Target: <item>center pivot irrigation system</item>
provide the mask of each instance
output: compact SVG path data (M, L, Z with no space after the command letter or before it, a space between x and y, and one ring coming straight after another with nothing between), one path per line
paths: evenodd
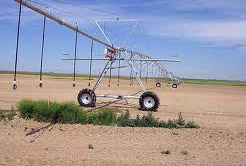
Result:
M96 97L101 97L119 99L138 99L139 101L140 109L150 111L154 111L158 109L160 102L158 96L154 93L146 89L141 79L144 71L146 75L145 79L147 83L148 78L153 78L153 77L157 78L156 85L158 87L162 86L160 82L162 78L168 77L171 82L173 88L176 88L180 82L179 78L174 76L171 72L167 71L165 67L161 63L162 61L167 62L181 62L178 60L158 59L154 59L147 55L126 48L125 45L128 39L131 34L139 24L141 22L138 20L133 20L137 22L136 23L132 30L120 46L116 46L112 44L105 32L100 25L99 22L126 21L130 20L121 20L117 18L117 20L100 20L94 21L100 30L107 41L107 42L104 41L79 29L78 25L75 26L64 21L64 19L59 18L47 11L39 8L35 6L26 0L13 0L20 4L17 37L16 55L15 64L15 71L14 76L13 89L17 89L16 79L17 63L18 58L19 36L21 15L21 11L22 5L27 7L44 16L43 29L43 35L41 57L40 82L39 86L43 87L42 80L43 53L45 34L45 28L46 18L53 20L66 27L76 32L75 49L75 54L74 58L65 58L62 60L70 61L74 61L74 74L73 87L75 87L75 73L76 61L90 61L90 71L89 86L91 86L91 67L92 61L106 61L106 64L103 69L97 81L92 89L82 89L79 93L77 98L80 105L86 107L95 107L96 103ZM118 85L119 87L120 69L125 67L129 67L131 71L130 78L130 85L132 85L134 76L135 77L143 92L140 96L132 95L122 95L100 94L95 94L96 90L105 76L109 71L110 76L108 86L110 86L111 78L111 69L118 69ZM78 34L82 35L92 40L91 45L91 53L90 58L77 58L77 38ZM104 52L105 56L104 58L93 58L93 43L95 42L100 43L106 47ZM114 63L118 61L118 67L113 67ZM123 61L127 65L122 66ZM152 77L148 76L152 73Z

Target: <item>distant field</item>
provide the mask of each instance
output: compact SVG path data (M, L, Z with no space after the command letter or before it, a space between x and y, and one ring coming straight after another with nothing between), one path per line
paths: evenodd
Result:
M207 79L190 79L186 78L181 81L185 83L196 84L203 84L216 85L220 85L237 86L246 86L246 81L230 80L225 80ZM73 74L71 73L53 73L49 72L51 73L44 73L42 74L46 76L61 77L73 77ZM22 71L18 71L17 74L30 75L39 75L39 73L37 72ZM76 77L85 78L83 79L88 79L89 75L87 74L76 74ZM14 74L14 72L12 71L6 71L0 70L0 74ZM129 79L129 76L120 76L120 79ZM95 78L99 77L99 75L92 75L92 79ZM117 76L112 76L113 78L117 78ZM105 77L109 77L107 74ZM145 79L145 77L142 77L142 79ZM164 81L167 82L167 80ZM135 78L134 76L133 78ZM150 77L149 79L151 79Z
M44 72L43 75L47 76L62 77L73 77L73 74L69 73L56 73L48 72L50 73ZM39 72L35 72L23 71L18 71L17 74L30 75L39 75ZM6 71L0 70L0 74L14 74L14 72L12 71ZM89 75L85 74L76 74L76 77L87 77L88 79Z
M48 72L50 73L44 72L43 75L45 76L60 77L73 77L73 74L71 73L56 73ZM18 71L17 74L28 75L39 75L39 72L35 72L23 71ZM78 77L82 78L87 79L89 78L89 74L76 74L76 77ZM12 71L6 71L0 70L0 74L14 74L14 72ZM93 80L93 78L97 78L100 76L98 75L93 75L91 76ZM129 77L123 76L119 77L122 79L129 79ZM118 76L112 76L113 78ZM108 77L107 75L104 77Z
M50 73L44 72L43 74L44 76L61 77L73 77L73 73L56 73L48 72ZM22 71L18 71L17 74L28 75L34 75L38 76L39 74L39 72ZM76 77L81 77L79 78L87 79L89 78L89 74L76 74ZM8 71L0 70L0 74L14 74L14 72L12 71ZM129 80L130 78L130 76L120 76L120 79ZM93 78L97 78L100 76L98 75L93 75L91 76L92 80ZM118 78L118 76L116 75L112 75L112 78ZM105 78L108 78L109 76L110 75L105 75ZM132 79L135 79L135 76L132 76ZM142 77L142 79L146 79L146 77ZM150 79L155 79L153 78L147 77ZM165 80L166 82L168 81L166 80Z
M207 79L184 79L183 81L184 83L199 84L204 84L219 85L223 85L238 86L246 86L246 81L229 80L223 80Z

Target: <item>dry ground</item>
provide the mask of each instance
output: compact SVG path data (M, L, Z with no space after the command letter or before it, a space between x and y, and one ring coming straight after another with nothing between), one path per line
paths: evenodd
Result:
M0 122L0 165L12 166L21 165L113 165L203 165L214 165L218 166L231 165L246 165L246 87L183 84L179 89L173 89L167 86L158 89L153 87L153 83L149 83L148 87L159 95L161 101L161 105L159 111L154 113L159 118L164 119L175 118L181 111L187 120L194 120L200 124L201 129L180 129L172 130L168 129L146 128L131 128L111 127L87 125L57 125L49 127L33 135L26 136L26 133L32 128L37 128L44 127L48 124L26 121L16 118L10 122ZM71 79L65 78L58 78L44 77L44 88L38 88L38 77L34 76L18 76L18 90L14 92L11 88L12 82L12 76L8 75L0 75L0 108L4 109L8 109L15 106L18 101L23 98L55 100L60 101L76 101L77 94L81 87L86 87L88 83L86 80L79 80L76 88L72 88L72 83ZM122 81L119 88L115 83L108 89L106 80L99 89L98 93L102 92L106 93L133 94L141 90L135 83L131 88L128 81ZM138 110L138 101L134 100L129 100L127 106L125 101L120 101L115 103L111 103L104 99L98 99L97 107L110 106L120 108L122 112L125 109L130 110L131 115L147 114ZM171 154L161 154L162 150L170 150ZM89 149L87 144L92 144L95 149ZM181 154L186 150L189 154Z

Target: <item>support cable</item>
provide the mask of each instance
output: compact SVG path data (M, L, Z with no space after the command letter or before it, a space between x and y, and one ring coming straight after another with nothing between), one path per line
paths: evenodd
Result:
M140 79L142 79L142 61L140 61Z
M90 61L89 74L89 81L88 86L92 85L91 84L91 80L92 66L93 52L93 39L92 39L90 53Z
M46 16L44 16L43 24L43 28L42 41L41 52L40 67L40 78L39 87L42 88L43 86L42 80L43 68L43 56L44 52L45 38L46 23Z
M157 82L157 74L156 70L154 70L155 74L154 72L155 82Z
M53 0L49 0L52 1L63 4L68 5L74 6L81 9L85 9L93 11L100 13L108 14L113 15L119 16L120 14L114 12L110 12L102 10L100 10L96 8L92 8L88 5L85 4L81 5L73 3L68 3L63 1Z
M146 84L148 81L148 75L149 69L149 65L147 65L146 78Z
M153 67L152 70L152 79L155 83L154 71Z
M104 68L99 77L99 78L96 83L93 89L93 91L94 93L96 89L97 89L103 78L108 71L109 64L111 61L112 60L108 60Z
M75 38L75 42L74 55L74 61L73 76L73 87L76 87L76 82L75 84L76 78L76 65L77 51L77 47L78 33L78 24L77 27Z
M112 66L113 62L112 60L109 68L110 73L109 74L109 80L108 87L112 86L111 85L112 71Z
M16 80L17 70L18 54L19 45L19 41L20 27L21 20L22 4L22 0L20 0L21 4L20 2L19 9L18 23L17 38L16 45L16 49L15 64L14 78L13 85L13 90L16 90L17 88Z
M121 53L119 53L119 60L118 73L118 84L117 84L119 87L120 83L119 85L120 81L120 72L121 58Z
M132 76L133 72L131 68L130 79L130 87L133 83L132 80ZM131 52L131 56L130 56L132 60L133 56L132 51Z

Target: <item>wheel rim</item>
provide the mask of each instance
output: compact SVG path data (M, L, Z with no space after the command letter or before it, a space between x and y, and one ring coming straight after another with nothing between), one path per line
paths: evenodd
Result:
M150 108L154 107L155 103L155 101L153 97L146 97L144 100L144 106L149 109Z
M87 105L87 104L91 103L92 99L90 95L88 94L83 94L80 99L82 103L83 103Z

